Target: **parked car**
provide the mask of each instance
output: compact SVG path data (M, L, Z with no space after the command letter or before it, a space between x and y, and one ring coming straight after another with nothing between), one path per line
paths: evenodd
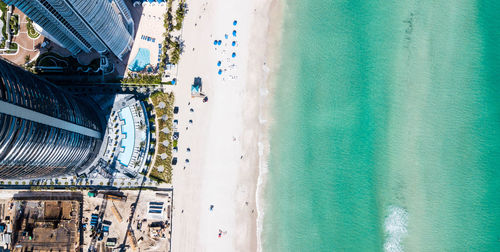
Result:
M177 163L177 159L175 156L172 160L172 165L176 165Z

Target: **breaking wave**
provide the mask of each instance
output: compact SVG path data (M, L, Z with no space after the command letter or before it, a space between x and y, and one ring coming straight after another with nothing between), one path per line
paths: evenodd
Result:
M389 252L403 252L402 240L407 234L408 212L403 208L395 206L390 206L388 210L389 214L385 219L384 224L384 228L386 236L384 246L384 251Z

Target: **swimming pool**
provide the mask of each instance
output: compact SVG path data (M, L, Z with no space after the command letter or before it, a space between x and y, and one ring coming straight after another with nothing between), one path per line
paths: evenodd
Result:
M129 65L128 69L132 71L137 72L142 71L146 66L150 64L150 53L149 49L143 48L139 48L139 49L134 59Z
M122 133L126 136L121 141L121 146L124 150L118 155L118 159L121 164L125 166L128 166L132 157L133 152L135 143L135 130L133 118L132 113L130 107L125 107L120 110L119 115L120 119L124 121L124 123L122 126Z

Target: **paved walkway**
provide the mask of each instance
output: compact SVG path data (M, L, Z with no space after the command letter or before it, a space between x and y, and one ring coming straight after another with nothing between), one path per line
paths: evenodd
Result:
M29 55L31 60L33 60L37 58L39 54L39 50L37 49L41 44L44 40L46 38L40 35L38 38L34 39L28 36L26 24L27 24L26 15L16 8L14 8L13 14L19 15L19 20L20 26L19 33L12 38L12 42L17 43L18 45L18 49L17 53L13 54L0 54L1 57L5 58L14 63L18 65L22 65L25 63L25 59L26 55Z

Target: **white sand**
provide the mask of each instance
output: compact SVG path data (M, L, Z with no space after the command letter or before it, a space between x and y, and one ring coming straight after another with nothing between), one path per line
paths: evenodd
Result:
M269 0L248 1L244 0L213 0L208 2L188 0L188 13L184 22L183 35L185 42L185 49L179 65L178 85L172 88L176 95L176 104L180 109L178 116L180 138L179 142L178 163L174 168L173 176L174 196L173 229L172 251L254 251L258 250L256 226L257 219L256 196L256 188L259 171L259 159L258 142L263 140L262 128L265 126L261 111L266 98L264 89L266 80L265 70L267 40ZM195 77L202 77L203 92L208 95L208 103L202 103L201 98L191 98L189 89ZM218 75L217 60L222 60L222 69L227 69L222 75ZM216 39L223 41L223 45L215 47L212 42ZM239 43L237 47L230 46L233 39ZM237 30L237 38L232 37L233 29ZM237 54L236 58L230 58L233 51ZM223 231L222 237L218 238L219 229ZM238 24L233 27L233 20L237 20ZM189 165L184 162L185 158L190 160ZM189 154L186 150L187 146L192 150ZM228 34L229 39L224 39L224 34ZM214 205L213 211L209 210L210 205ZM189 124L188 120L193 120L193 125Z

